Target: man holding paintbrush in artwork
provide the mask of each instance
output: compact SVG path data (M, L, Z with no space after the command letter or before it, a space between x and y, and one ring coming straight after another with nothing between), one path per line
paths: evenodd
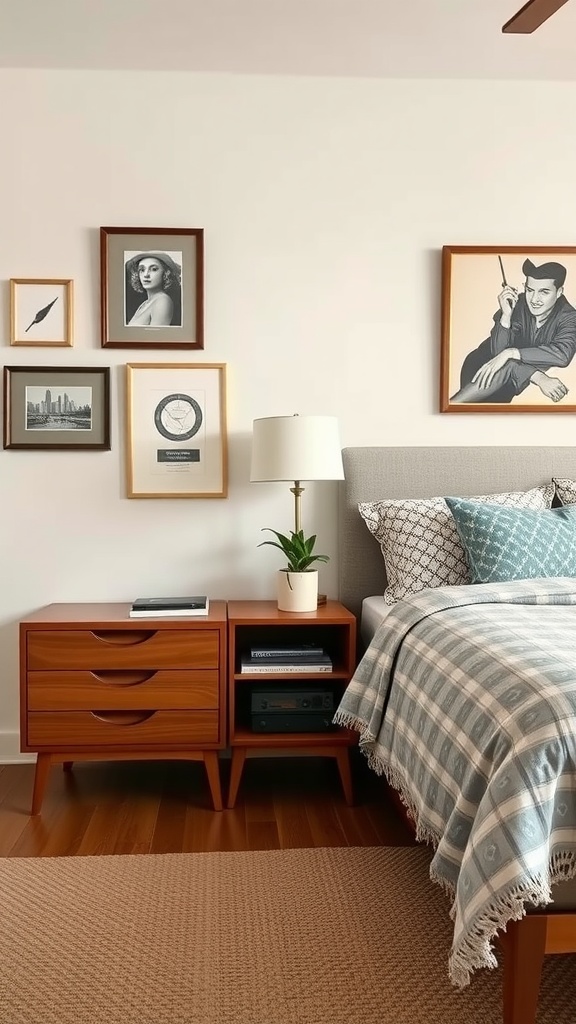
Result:
M568 389L561 380L546 373L552 367L566 367L576 353L576 311L563 294L567 268L556 262L547 262L537 267L528 257L521 268L525 276L524 290L520 292L507 283L501 258L499 256L503 287L498 297L499 309L494 317L494 325L489 337L463 361L459 390L449 401L455 403L509 403L532 383L538 386L544 395L556 403L566 396Z

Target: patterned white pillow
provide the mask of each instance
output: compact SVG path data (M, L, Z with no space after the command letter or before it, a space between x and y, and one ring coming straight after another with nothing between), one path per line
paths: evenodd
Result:
M391 605L407 596L428 588L468 584L470 577L466 556L452 516L443 496L429 499L384 500L358 504L359 511L368 528L380 544L385 563L387 584L384 594L385 603ZM554 483L526 491L474 496L473 500L519 508L540 510L551 508L554 491Z
M570 479L558 478L553 478L553 482L556 490L556 496L562 505L569 505L576 504L576 481Z

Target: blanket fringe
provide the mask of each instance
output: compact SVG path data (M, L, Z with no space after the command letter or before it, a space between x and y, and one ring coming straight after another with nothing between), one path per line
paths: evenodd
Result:
M373 742L375 738L370 736L363 720L351 713L338 709L333 717L333 724L339 725L343 727L357 731L361 734L361 739L365 737L366 742Z
M458 945L454 945L450 953L448 971L450 980L456 987L463 989L469 984L473 971L483 968L494 969L499 965L493 949L493 943L499 931L505 931L508 922L519 920L526 914L526 904L541 907L553 901L550 885L576 877L576 851L558 851L549 859L549 878L538 877L515 888L499 898L491 908L478 918L471 933ZM442 837L420 821L418 808L401 773L384 761L376 751L375 737L369 736L364 722L352 715L338 712L338 722L361 733L359 746L371 769L384 776L389 784L397 793L415 827L415 837L418 842L424 842L436 849ZM453 901L455 896L455 886L431 868L430 877ZM456 907L454 901L449 914L453 921L456 917Z
M576 877L576 851L559 851L550 858L548 877L538 876L530 881L516 886L508 893L498 898L491 908L479 917L465 939L453 946L449 959L449 976L455 987L464 988L469 984L472 972L480 968L495 968L498 964L492 944L499 931L505 931L509 922L520 920L526 915L526 904L541 908L552 902L551 885ZM431 879L442 884L443 880L431 873Z
M550 859L548 878L539 876L530 881L515 887L508 893L499 897L493 906L478 918L471 932L458 944L453 945L449 958L449 978L456 987L462 989L469 985L472 973L481 968L494 969L499 965L493 949L493 944L498 932L505 931L508 923L522 919L526 914L526 904L541 907L553 902L550 885L576 878L576 851L557 851ZM420 821L418 808L402 775L379 756L376 749L376 737L370 734L365 722L353 714L339 710L334 717L334 723L360 732L359 748L367 759L369 767L377 774L385 777L390 786L397 792L415 827L415 837L418 842L424 842L436 849L442 837ZM454 900L455 886L431 868L430 879L438 885ZM457 914L456 905L453 901L449 916L455 921Z
M421 821L418 809L402 776L397 770L382 761L373 750L361 750L367 756L369 766L380 775L384 775L388 783L398 794L402 803L406 808L408 815L414 824L416 841L426 843L436 848L440 838L436 833Z

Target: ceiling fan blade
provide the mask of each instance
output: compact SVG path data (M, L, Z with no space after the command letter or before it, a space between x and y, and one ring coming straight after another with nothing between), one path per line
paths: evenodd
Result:
M565 4L568 0L530 0L510 19L502 26L502 33L520 33L525 34L533 32Z

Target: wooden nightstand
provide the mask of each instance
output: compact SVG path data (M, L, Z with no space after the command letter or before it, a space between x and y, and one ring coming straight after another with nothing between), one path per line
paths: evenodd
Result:
M279 611L275 601L229 601L228 606L228 629L229 741L232 752L228 807L234 807L246 757L266 750L297 751L303 755L335 757L347 804L353 803L349 750L357 741L357 733L337 727L315 731L254 732L251 702L253 686L288 691L292 688L331 690L336 704L354 672L356 649L356 620L354 615L338 602L330 601L313 612L295 613ZM249 674L241 671L241 657L254 645L265 647L298 645L306 643L322 646L332 659L333 669L330 673Z
M128 604L50 604L20 622L21 751L38 753L31 814L39 814L51 764L61 763L69 769L75 760L180 759L204 761L215 810L223 809L217 751L226 745L226 603L214 600L206 617L130 619Z

